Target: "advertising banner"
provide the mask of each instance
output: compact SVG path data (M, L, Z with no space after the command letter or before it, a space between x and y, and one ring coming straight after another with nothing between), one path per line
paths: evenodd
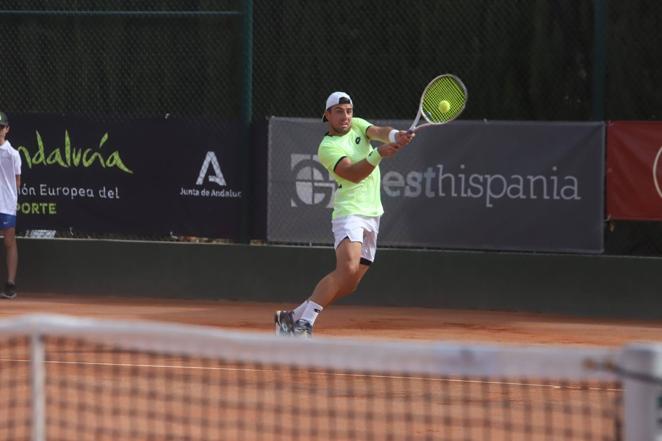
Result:
M11 130L7 137L22 157L22 183L19 193L17 228L22 230L41 229L64 230L71 229L84 232L153 235L181 234L208 237L238 238L241 218L241 200L243 196L239 151L242 131L238 123L223 123L169 118L143 119L102 123L71 115L11 114Z
M450 124L421 130L415 140L394 158L382 161L382 200L385 210L381 223L379 241L381 245L489 250L518 250L599 253L603 248L604 123L495 122L457 121ZM335 184L316 158L317 148L326 130L326 125L316 120L271 118L269 132L269 174L267 236L273 242L332 244L330 221ZM410 121L371 121L405 129Z
M662 154L662 122L644 121L610 121L607 126L607 212L611 218L625 220L662 220L662 162L660 158Z

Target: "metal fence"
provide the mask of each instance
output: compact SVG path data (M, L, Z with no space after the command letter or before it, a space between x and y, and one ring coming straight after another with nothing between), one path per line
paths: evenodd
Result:
M3 85L0 95L2 108L15 112L75 113L102 119L164 115L240 118L244 105L243 97L246 92L244 69L244 10L240 1L138 2L58 0L46 1L3 1L0 13L3 45Z
M420 91L430 79L439 73L452 72L462 77L469 89L470 101L463 118L472 119L574 120L633 119L654 119L659 117L661 63L655 54L662 41L662 34L658 31L662 17L662 3L646 0L620 2L601 0L462 0L410 1L368 0L328 2L319 0L282 0L255 3L255 52L254 103L256 115L317 116L323 98L330 90L343 89L354 95L358 112L371 118L412 118Z
M155 115L167 113L260 120L269 115L310 117L318 115L324 97L333 89L345 89L355 97L358 112L369 118L412 118L421 90L434 75L451 71L465 80L472 98L463 118L545 120L658 119L662 90L657 86L662 76L662 62L656 54L661 42L662 3L650 1L474 0L399 1L391 0L155 0L134 1L88 0L5 0L0 8L0 24L3 30L3 85L0 95L2 107L17 112L70 112L100 115Z
M610 119L660 119L662 63L656 52L662 44L662 3L649 0L614 1L600 0L414 0L407 2L392 0L128 0L4 0L0 7L3 63L0 108L8 112L77 113L102 121L137 116L173 115L258 122L269 116L319 117L324 99L331 90L344 89L353 96L359 116L375 119L413 119L421 90L435 74L453 72L466 82L470 96L464 119L584 121Z

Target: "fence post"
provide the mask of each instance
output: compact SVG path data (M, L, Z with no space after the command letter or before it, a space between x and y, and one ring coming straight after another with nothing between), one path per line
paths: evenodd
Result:
M604 100L605 90L606 64L606 0L593 0L594 10L594 34L593 57L593 67L592 72L593 76L592 87L592 113L591 111L592 120L601 121L605 118Z
M242 109L242 149L241 158L243 191L241 209L240 242L249 243L253 211L252 188L253 182L252 151L253 147L251 134L252 112L252 98L253 54L253 0L244 0L243 21L243 86L242 94L243 98Z

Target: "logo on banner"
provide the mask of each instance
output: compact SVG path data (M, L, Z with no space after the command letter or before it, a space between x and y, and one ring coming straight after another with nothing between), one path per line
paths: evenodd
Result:
M223 187L222 189L213 188L186 188L182 187L180 190L180 196L206 197L213 198L241 198L242 192L227 188L227 183L222 171L218 158L213 151L208 151L203 161L196 180L195 185L198 187L204 186L206 182L212 183L216 186Z
M133 170L122 160L120 149L112 150L107 145L110 133L106 132L99 138L97 145L81 144L75 141L69 130L65 129L62 145L47 143L38 130L35 131L36 144L19 145L16 150L21 154L23 163L30 169L59 167L70 171L75 175L78 169L114 169L119 172L133 175ZM86 202L101 201L116 201L121 199L120 194L121 187L110 183L106 184L82 182L74 177L62 186L51 182L37 182L42 179L37 170L38 178L22 184L18 191L22 199L17 206L17 212L28 215L45 216L58 216L58 203L66 201Z
M133 174L132 170L126 165L122 158L119 150L114 150L109 153L103 149L109 138L108 132L104 133L101 137L96 148L75 144L67 129L65 131L62 146L53 145L47 146L39 131L36 131L36 150L31 146L19 145L17 149L22 156L27 167L31 169L37 166L55 166L67 169L100 167L104 169L109 168L114 168L129 174Z
M207 152L205 159L199 173L196 183L196 185L203 185L204 179L207 175L209 181L218 185L222 187L226 185L226 182L221 169L217 158L214 152L210 151L211 152ZM211 166L213 174L209 170Z
M316 205L322 205L328 208L332 207L334 194L336 185L327 171L318 161L317 155L303 154L291 154L291 170L295 180L294 197L290 199L291 205L293 207Z
M404 174L394 171L386 172L382 180L382 186L387 196L397 198L447 198L476 199L487 208L491 208L502 200L581 201L579 177L561 174L557 166L552 166L548 173L525 174L472 172L465 164L460 164L458 168L438 164L434 167L429 167L421 171L414 170Z
M660 147L655 157L652 170L654 183L657 192L661 199L662 197L662 190L661 190L659 181L658 176L658 164L660 157L662 154L662 147Z

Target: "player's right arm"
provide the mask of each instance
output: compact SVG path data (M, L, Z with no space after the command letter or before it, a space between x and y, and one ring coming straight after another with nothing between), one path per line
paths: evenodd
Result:
M402 146L410 143L415 136L415 132L397 130L389 126L378 126L372 125L367 128L366 135L372 140L377 140L384 143L396 142Z

